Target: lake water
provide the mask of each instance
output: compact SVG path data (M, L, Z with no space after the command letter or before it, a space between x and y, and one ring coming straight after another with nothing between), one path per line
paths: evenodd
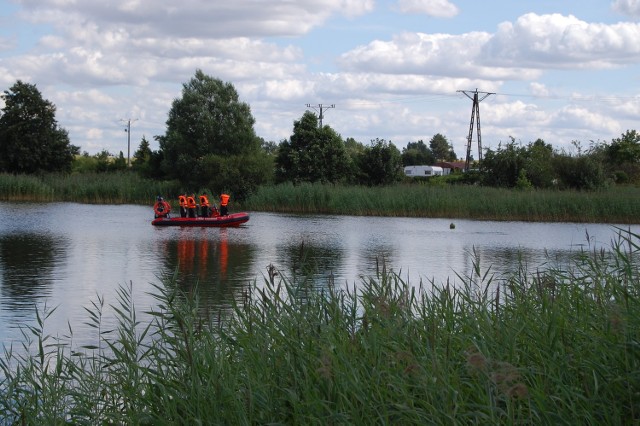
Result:
M50 307L58 309L47 321L47 332L53 335L66 335L70 324L80 342L93 331L85 325L88 309L101 297L107 305L118 303L116 293L120 286L132 285L136 310L145 311L155 306L155 299L149 295L162 276L177 271L179 284L186 289L197 289L204 304L213 307L225 306L255 282L263 283L271 264L284 276L290 277L302 271L312 271L317 282L357 285L363 276L373 276L381 260L413 284L424 281L460 283L455 273L466 276L472 273L474 257L479 259L483 271L489 269L498 276L516 270L520 262L526 262L529 271L564 264L572 254L589 247L609 247L617 232L614 226L597 224L498 222L468 220L291 215L250 212L251 220L239 228L157 228L150 225L153 215L152 207L132 205L102 206L67 203L36 204L32 203L0 203L0 345L22 340L19 326L34 324L36 308ZM640 226L631 226L632 232L640 232Z

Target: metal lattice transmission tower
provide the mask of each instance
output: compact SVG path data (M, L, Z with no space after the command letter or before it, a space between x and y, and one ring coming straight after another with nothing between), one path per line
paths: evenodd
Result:
M335 104L329 105L318 104L317 106L313 106L310 104L306 104L306 108L311 108L318 112L319 112L319 128L322 128L324 115L323 113L325 109L335 108Z
M480 92L477 89L473 92L461 90L457 91L464 93L467 97L473 101L472 111L471 115L468 138L467 139L467 150L465 164L465 171L469 171L470 165L471 151L474 122L474 118L477 126L478 156L479 162L482 162L482 153L481 132L479 103L487 97L496 93ZM479 97L479 93L484 96Z

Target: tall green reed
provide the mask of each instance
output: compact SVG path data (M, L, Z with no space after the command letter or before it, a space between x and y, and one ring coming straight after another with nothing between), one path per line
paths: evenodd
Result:
M111 203L153 203L158 194L165 196L168 200L177 199L179 184L173 181L160 181L145 179L134 173L124 172L117 173L91 173L66 175L58 174L47 174L40 176L32 176L0 174L0 199L15 201L38 201L42 202L57 201L67 201L102 204Z
M245 209L262 211L364 215L422 217L461 218L492 220L561 221L615 223L637 223L640 209L639 188L612 188L606 191L588 192L545 190L516 190L463 185L449 185L401 184L383 187L367 187L304 183L299 185L285 184L258 188L242 205Z
M631 424L640 421L640 313L639 235L622 230L610 250L592 247L577 254L570 268L528 271L524 265L512 274L497 277L476 256L469 276L456 276L460 283L422 281L412 286L381 262L375 275L353 284L318 283L301 276L286 278L272 267L264 280L245 290L225 315L203 316L196 292L184 293L176 283L176 276L166 277L152 289L158 305L148 313L153 319L143 325L136 316L132 285L121 288L113 307L118 320L114 329L103 330L104 299L100 298L87 310L88 320L96 331L96 343L75 348L72 341L60 342L42 334L47 312L25 333L35 336L35 354L17 356L9 350L0 364L5 379L0 383L0 416L10 423L41 424L45 423L216 424L369 424L373 423L428 424L476 423L487 424Z

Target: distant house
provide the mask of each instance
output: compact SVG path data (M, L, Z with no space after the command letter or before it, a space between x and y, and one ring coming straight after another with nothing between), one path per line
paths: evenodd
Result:
M409 177L420 177L443 176L443 169L437 166L419 165L413 166L405 166L404 171L405 175Z
M444 175L448 175L448 174L460 171L464 171L465 167L465 161L456 161L452 162L439 162L434 165L440 167L443 169L443 173Z

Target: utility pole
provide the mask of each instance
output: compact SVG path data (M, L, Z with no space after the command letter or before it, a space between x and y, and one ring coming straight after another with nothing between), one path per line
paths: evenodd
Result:
M317 111L319 110L319 128L322 128L323 124L323 116L324 118L323 111L326 109L335 108L335 104L334 104L327 106L322 104L318 104L317 107L319 109L316 109L316 106L312 106L311 104L306 104L307 109L308 108L312 108Z
M496 93L480 92L477 89L472 92L461 90L457 91L464 93L467 97L473 101L469 132L467 140L467 149L465 165L465 172L469 171L470 165L471 149L474 123L474 119L477 115L477 128L478 150L478 159L481 163L482 159L481 128L480 122L479 103L487 97ZM480 99L478 94L484 94Z
M129 118L128 120L123 119L119 120L127 123L127 127L123 130L127 133L127 147L128 145L127 152L127 166L130 167L130 137L131 125L132 121L137 121L137 119L133 119L133 120Z

